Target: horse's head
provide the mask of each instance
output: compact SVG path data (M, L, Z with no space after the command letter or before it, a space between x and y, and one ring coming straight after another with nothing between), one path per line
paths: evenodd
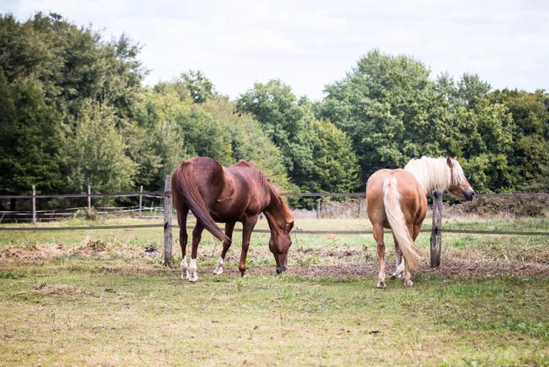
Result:
M289 249L292 244L290 233L292 229L294 224L293 220L286 223L285 228L278 228L278 230L271 231L271 238L269 244L270 251L272 252L276 262L276 270L277 274L281 274L283 272L287 270L287 257Z
M462 198L468 201L472 200L475 195L475 192L466 178L462 168L457 160L453 158L447 157L446 161L450 170L451 179L450 180L450 185L448 189L449 192L454 195Z

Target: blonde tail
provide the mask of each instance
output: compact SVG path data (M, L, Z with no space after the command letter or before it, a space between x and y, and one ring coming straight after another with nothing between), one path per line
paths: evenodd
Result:
M417 268L420 257L416 251L413 240L408 230L402 210L400 206L400 196L398 191L396 178L388 178L384 180L383 189L383 197L386 215L393 233L397 240L400 248L404 257L411 269Z

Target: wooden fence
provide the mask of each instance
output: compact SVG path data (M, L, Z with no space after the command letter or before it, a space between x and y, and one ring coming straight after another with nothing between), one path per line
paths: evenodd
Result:
M162 197L164 205L163 209L164 219L162 224L113 225L103 226L57 227L12 227L0 225L0 231L54 231L118 229L137 228L155 228L164 227L164 263L167 267L172 265L172 229L179 227L172 224L172 201L171 176L167 176L164 191L157 191L143 192L142 186L138 192L108 194L92 193L89 184L87 194L37 195L34 185L32 191L32 195L0 195L0 199L32 199L32 213L33 223L36 223L36 199L57 198L87 198L89 211L92 207L92 197L138 197L139 201L138 213L140 217L142 212L142 197ZM433 194L432 228L421 230L422 233L430 232L430 263L432 267L440 267L441 259L442 232L455 233L500 235L549 236L549 232L484 231L476 230L459 230L449 229L443 230L442 223L443 193L436 190ZM281 196L292 197L364 197L365 193L281 193ZM295 229L292 233L303 234L361 235L373 233L369 231L312 231ZM508 197L531 198L549 198L549 194L478 194L477 197L495 198ZM258 233L269 233L269 230L254 230Z

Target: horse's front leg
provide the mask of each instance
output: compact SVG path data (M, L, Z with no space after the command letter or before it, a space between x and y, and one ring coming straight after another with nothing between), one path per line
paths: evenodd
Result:
M243 222L243 237L242 248L239 267L242 276L246 275L245 274L246 268L246 262L247 254L250 242L251 234L258 220L259 214L255 216L246 218Z
M188 269L189 273L189 278L187 279L191 282L195 282L198 280L197 265L197 253L198 245L201 239L201 235L204 228L201 223L197 222L195 228L193 229L192 248L190 264Z
M223 273L223 270L224 260L232 242L232 236L233 232L236 222L227 222L225 226L225 234L229 239L231 241L224 241L223 244L223 249L220 258L218 259L216 267L213 272L214 274L218 275Z

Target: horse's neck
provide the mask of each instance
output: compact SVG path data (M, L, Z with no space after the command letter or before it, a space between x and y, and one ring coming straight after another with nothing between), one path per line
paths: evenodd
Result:
M439 168L444 171L433 171L433 166L422 166L418 167L406 168L406 170L412 174L416 179L424 191L425 195L429 195L435 190L439 190L443 191L447 189L449 185L448 178L449 173L445 167Z
M270 227L272 228L276 227L280 229L285 228L286 222L285 223L284 209L280 201L274 193L270 192L270 204L266 208L264 212Z

